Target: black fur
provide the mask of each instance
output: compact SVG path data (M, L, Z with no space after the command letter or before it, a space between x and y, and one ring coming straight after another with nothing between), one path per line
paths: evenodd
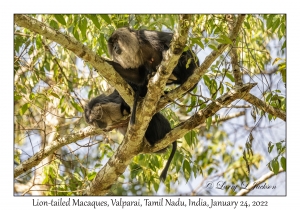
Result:
M117 122L124 116L128 115L130 112L130 108L120 96L116 89L113 93L108 96L107 96L103 94L90 100L90 101L86 106L84 112L85 119L87 123L103 129Z
M108 41L108 45L109 51L114 61L108 61L114 68L131 86L135 92L134 102L132 111L131 122L133 125L135 122L136 105L139 96L144 97L147 92L147 86L150 75L151 77L156 71L157 67L161 62L164 54L169 48L173 35L172 33L144 30L134 30L127 28L118 28L111 36ZM183 52L167 83L168 85L173 84L183 84L194 72L195 68L199 66L199 62L195 54L190 50Z
M84 113L85 118L87 123L103 129L115 124L122 118L130 113L130 108L115 89L113 93L107 96L103 94L99 96L94 98L86 105ZM153 146L168 133L171 129L170 125L167 119L160 113L156 113L152 118L147 129L145 133L145 137L148 142ZM166 165L160 177L162 181L165 180L169 166L172 160L176 150L177 146L176 140L173 144L171 153ZM124 126L117 128L124 134L126 131L127 126ZM162 151L158 151L158 153L166 150L164 148Z

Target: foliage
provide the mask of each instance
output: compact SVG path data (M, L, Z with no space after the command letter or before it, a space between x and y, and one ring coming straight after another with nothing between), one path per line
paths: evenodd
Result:
M179 187L187 183L194 188L185 194L233 194L237 193L227 189L223 192L217 191L199 190L204 188L203 181L215 178L223 179L232 184L238 184L244 181L249 182L255 180L257 171L267 167L277 175L280 167L286 170L285 144L281 139L285 138L285 125L278 126L278 122L283 122L274 115L263 111L252 105L252 111L240 100L234 103L232 107L225 107L214 116L207 119L205 125L201 125L187 133L178 140L179 145L164 185L159 180L159 175L169 155L170 150L165 154L141 154L133 158L132 162L110 191L109 195L131 195L178 194L183 193ZM87 126L82 116L86 101L102 93L112 92L113 88L92 67L58 44L44 38L42 34L36 34L27 29L14 25L14 89L15 163L19 165L46 145L53 141L52 134L63 136ZM206 107L209 103L230 90L235 86L235 78L231 66L230 49L236 48L239 58L239 65L244 83L257 81L258 85L252 93L267 104L279 110L286 111L286 95L285 91L286 77L286 15L247 15L240 33L235 43L229 38L229 23L225 15L193 15L187 46L196 51L201 63L210 52L217 49L219 44L231 44L230 48L220 56L207 71L195 89L190 93L172 103L161 111L174 127L198 111ZM53 161L43 166L43 180L40 184L52 186L44 193L48 195L81 195L96 174L112 155L122 140L122 136L115 130L104 136L95 136L61 148L52 156ZM31 16L66 34L75 38L101 56L108 57L107 39L116 28L127 26L136 29L175 31L178 21L178 15L167 14L133 15L93 15L50 14ZM246 111L245 116L224 122L222 118L241 111ZM25 181L36 176L35 169L29 173L17 179ZM279 134L275 137L270 134L274 126ZM276 146L277 156L272 150ZM273 142L268 144L268 139ZM267 132L261 132L264 128Z

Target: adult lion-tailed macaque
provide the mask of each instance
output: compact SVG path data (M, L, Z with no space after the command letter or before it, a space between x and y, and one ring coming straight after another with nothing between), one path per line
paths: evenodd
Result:
M173 35L172 33L146 30L134 30L123 27L125 28L120 28L113 32L108 41L108 46L109 52L112 57L113 61L106 61L112 65L117 72L131 85L135 92L134 102L132 111L131 124L135 123L136 104L139 96L144 97L147 92L148 79L155 73L158 66L161 62L164 54L169 48ZM195 68L199 66L199 62L195 54L190 50L183 52L177 64L167 82L167 85L174 84L183 84L194 72Z

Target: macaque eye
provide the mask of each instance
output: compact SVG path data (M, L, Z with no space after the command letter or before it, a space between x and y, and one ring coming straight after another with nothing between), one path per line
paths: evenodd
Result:
M115 43L113 47L114 52L118 54L119 56L121 54L121 50L118 44L119 43Z

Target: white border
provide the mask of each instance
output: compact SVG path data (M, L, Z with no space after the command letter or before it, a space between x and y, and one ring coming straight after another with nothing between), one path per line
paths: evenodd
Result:
M12 156L13 140L13 14L16 13L207 13L287 13L288 40L287 43L288 66L289 70L287 74L288 100L288 117L287 140L288 153L287 157L288 163L287 197L202 197L208 200L212 198L217 200L260 201L269 200L269 207L286 207L292 205L297 205L298 195L297 186L299 181L294 178L299 174L298 157L294 156L299 153L299 148L296 144L299 140L299 135L297 131L299 118L297 118L299 111L298 105L299 89L295 84L299 83L299 55L298 43L299 31L299 17L297 4L293 4L294 1L264 0L241 1L236 0L232 1L217 0L211 1L188 0L180 1L167 1L158 0L144 1L140 0L132 1L119 0L103 1L92 1L88 0L82 1L75 0L71 1L63 1L17 0L13 1L2 1L0 10L1 44L0 56L1 60L1 76L0 89L2 99L0 105L2 112L2 119L0 124L1 134L1 151L0 155L1 165L1 188L0 193L1 197L0 206L4 207L12 208L32 209L32 197L13 197L13 160ZM97 197L93 198L85 197L80 200L101 200L105 198ZM56 209L72 209L75 207L56 207ZM50 200L55 197L40 197L44 200ZM127 200L136 200L138 197L128 197ZM153 207L157 209L162 209L167 207ZM136 209L134 207L126 209ZM246 209L244 207L236 209Z

